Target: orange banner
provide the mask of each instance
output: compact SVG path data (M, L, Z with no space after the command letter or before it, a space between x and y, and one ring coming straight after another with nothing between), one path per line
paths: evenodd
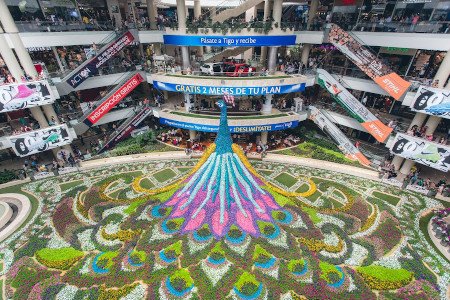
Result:
M351 160L356 160L358 161L362 164L368 166L370 165L370 161L360 152L358 152L354 154L347 154L346 157Z
M379 77L374 78L374 81L382 88L386 91L393 97L398 101L401 97L408 89L411 84L403 79L398 75L395 73L391 73L386 75Z
M383 124L381 121L377 119L378 120L368 121L360 124L376 139L376 140L382 143L388 138L393 129Z

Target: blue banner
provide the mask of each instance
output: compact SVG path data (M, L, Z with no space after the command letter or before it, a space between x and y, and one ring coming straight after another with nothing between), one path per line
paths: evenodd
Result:
M292 121L280 123L263 125L241 126L229 126L231 133L250 133L257 132L270 131L283 130L297 127L299 123L298 121ZM164 118L160 118L160 124L167 125L173 127L189 130L194 130L204 132L217 132L219 127L218 125L197 124L178 121Z
M212 36L204 35L206 36L186 35L164 35L163 37L165 45L190 46L200 46L233 47L239 46L243 47L264 46L279 46L296 45L296 35L291 35L269 36L265 35L257 36Z
M244 87L217 86L204 86L190 85L180 84L166 83L158 81L153 81L153 85L156 89L169 91L172 92L180 92L188 94L213 95L222 95L226 93L236 96L254 95L277 94L282 94L300 92L304 91L306 83L275 86L266 86Z

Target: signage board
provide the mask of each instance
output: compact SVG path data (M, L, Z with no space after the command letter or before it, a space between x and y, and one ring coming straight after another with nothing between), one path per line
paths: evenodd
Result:
M390 69L390 67L385 64L350 34L338 26L332 23L328 37L329 42L334 45L383 89L398 101L408 89L411 84L403 79L397 74Z
M253 95L280 94L292 93L304 91L305 87L305 83L290 85L268 86L241 87L223 86L208 86L190 85L182 84L166 83L159 81L154 80L153 85L156 89L169 91L172 92L180 92L188 94L213 95L220 95L227 94L236 96Z
M117 54L127 46L131 44L135 39L133 34L129 31L127 31L112 43L105 47L94 57L82 68L76 72L65 81L73 88L77 87L88 78L98 73L98 69L112 57Z
M430 192L429 191L427 188L417 185L412 185L410 184L406 186L406 189L412 191L425 195L426 195Z
M411 105L411 110L427 114L439 116L443 118L450 119L450 91L442 89L428 87L426 86L420 86L418 90L415 95L414 99Z
M270 131L283 130L297 127L299 122L297 121L291 121L287 122L272 124L262 125L240 126L229 126L231 133L250 133L257 132ZM168 119L164 118L160 118L160 124L167 125L173 127L180 128L188 130L193 130L205 132L217 132L219 128L219 125L199 124L191 123Z
M39 106L53 103L55 99L52 93L49 85L47 81L41 80L42 81L37 81L14 84L0 85L0 112L5 112L23 109L35 106Z
M9 137L10 142L16 155L23 157L27 156L62 146L68 144L72 142L72 138L69 132L68 128L66 124L61 124L63 125L58 125L14 136Z
M244 47L267 46L282 46L295 45L296 41L296 35L274 35L266 36L268 35L238 36L219 36L203 35L205 36L197 35L166 35L163 36L164 44L168 45L185 46L200 46L223 47Z
M446 172L450 169L450 147L412 136L401 133L398 132L390 149L394 154L427 166L436 169Z
M383 183L390 185L395 186L399 188L402 188L403 184L403 182L401 182L393 178L387 179L388 178L383 178L382 180L382 184Z
M59 175L60 175L76 172L78 171L78 168L76 167L62 167L64 168L59 168L58 171Z
M385 125L362 104L332 76L326 71L322 69L317 69L317 82L330 93L334 99L348 111L354 118L358 120L365 129L379 142L384 142L389 136L393 129Z
M43 172L35 173L33 176L35 180L43 179L46 178L55 176L56 175L52 172L44 172L46 171Z
M361 164L366 165L370 165L370 161L362 154L336 125L325 115L321 111L315 107L310 105L309 108L311 110L310 119L323 131L334 139L337 144L339 149L345 154L347 158L354 160L358 160Z
M138 73L137 73L128 80L118 89L112 94L108 97L96 108L87 116L85 121L84 121L86 125L91 126L97 122L114 107L122 100L142 82L144 81L143 77Z

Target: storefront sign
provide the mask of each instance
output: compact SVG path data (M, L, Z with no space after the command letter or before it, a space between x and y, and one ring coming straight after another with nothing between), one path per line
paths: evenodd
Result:
M273 124L264 125L242 126L229 126L231 133L250 133L257 132L270 131L283 130L297 127L299 122L297 121L292 121L288 122ZM173 120L162 118L160 118L160 124L167 125L173 127L180 128L188 130L193 130L205 132L217 132L220 126L216 125L210 125L190 123Z
M315 107L310 105L309 108L311 113L309 118L316 124L327 134L333 138L337 144L339 149L345 154L347 158L354 160L358 160L361 164L366 165L370 165L370 161L364 156L342 132L339 128L324 115L320 110Z
M412 185L410 184L406 186L406 189L412 191L425 195L427 195L429 192L429 190L424 187L417 185Z
M187 46L201 46L224 47L237 47L235 46L244 47L267 46L282 46L295 45L297 36L293 35L265 36L267 35L255 36L211 36L207 35L203 36L189 35L163 35L164 44L168 45Z
M52 172L38 172L40 173L35 173L33 176L35 180L43 179L46 178L55 176L56 175Z
M450 170L450 147L448 146L439 144L429 141L401 133L397 133L393 145L390 149L392 153L430 167L436 169L446 172Z
M401 188L402 188L403 184L403 183L393 178L387 179L388 178L383 178L382 180L382 184L383 183L394 186Z
M16 84L0 85L0 112L5 112L23 109L35 106L39 106L53 103L55 100L54 96L52 95L50 87L47 81L41 80L43 81L36 81Z
M143 77L138 73L137 73L123 84L120 88L107 98L95 109L88 115L85 121L84 121L86 125L91 126L94 124L106 114L122 100L142 82L144 81Z
M121 128L118 128L121 130L117 134L113 135L110 139L103 147L99 152L102 152L109 149L113 148L116 144L130 136L138 127L152 112L152 107L143 107L132 119L128 121L128 124ZM148 126L146 126L148 132Z
M145 126L138 129L134 129L136 130L131 131L131 135L132 137L136 137L140 135L144 134L150 131L150 127L149 126Z
M23 157L55 148L68 144L72 142L72 138L69 133L69 131L66 124L50 127L35 131L25 133L20 135L9 137L10 142L17 156Z
M73 88L77 87L89 77L94 75L98 73L98 68L108 61L112 57L114 56L126 47L126 46L131 44L135 39L133 35L130 31L127 31L115 41L107 46L101 49L101 51L93 58L82 68L70 77L66 82Z
M364 128L379 142L384 142L389 136L393 129L385 125L362 104L332 76L326 71L322 69L317 69L317 82L330 93L336 101L346 109L355 119L359 121Z
M442 89L428 87L424 86L420 86L411 105L411 109L415 111L427 114L436 115L445 118L450 119L450 91Z
M351 60L383 89L398 101L408 89L411 84L403 79L373 54L350 34L342 29L338 25L332 24L330 30L328 38L329 38L329 42L336 46L339 50Z
M214 95L220 95L227 94L236 96L253 95L279 94L292 93L304 91L305 87L305 83L290 85L268 86L242 87L220 86L206 86L190 85L180 84L166 83L158 81L153 81L153 85L156 89L169 91L172 92L179 92L189 94Z
M76 167L62 167L64 168L59 168L58 171L59 175L60 175L76 172L78 171L78 168Z

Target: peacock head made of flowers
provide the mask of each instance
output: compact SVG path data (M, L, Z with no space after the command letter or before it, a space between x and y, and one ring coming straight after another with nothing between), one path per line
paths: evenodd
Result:
M273 222L272 211L281 209L269 192L263 188L264 184L258 176L251 168L239 147L232 142L227 120L227 103L220 99L217 104L221 111L219 129L215 142L208 150L200 161L203 162L195 173L191 174L183 183L184 185L174 193L164 206L172 208L169 219L183 220L180 233L187 233L196 231L207 223L216 240L226 236L232 225L238 226L242 231L252 236L257 237L261 234L257 223L258 221Z

